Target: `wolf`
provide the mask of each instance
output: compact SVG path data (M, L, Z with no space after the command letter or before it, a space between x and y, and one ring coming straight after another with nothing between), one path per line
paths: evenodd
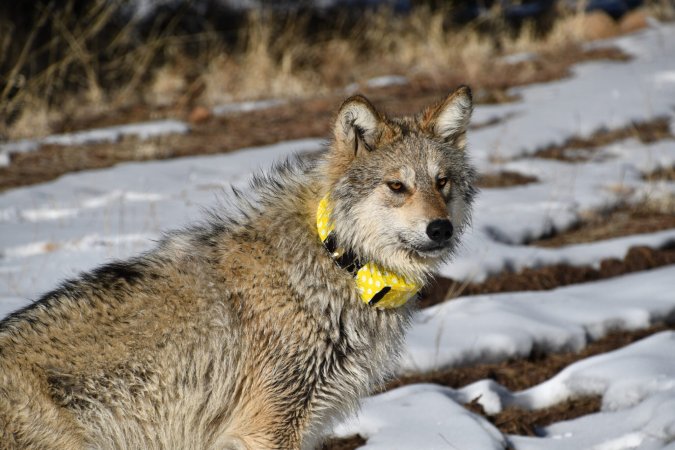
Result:
M381 113L362 95L348 98L337 111L332 139L319 154L295 156L254 177L248 190L229 193L229 206L211 213L203 222L165 235L154 250L128 260L112 262L66 282L31 305L0 322L0 447L42 449L308 449L317 447L330 426L356 409L359 401L393 373L416 302L410 301L436 268L451 255L470 220L475 174L466 151L466 133L472 110L471 89L462 86L416 115L392 119Z

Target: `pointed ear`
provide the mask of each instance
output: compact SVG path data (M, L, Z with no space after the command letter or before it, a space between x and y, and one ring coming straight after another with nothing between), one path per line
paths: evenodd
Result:
M468 86L462 86L448 95L443 101L425 110L421 115L421 122L420 126L435 136L439 137L444 141L452 144L461 150L464 150L466 143L466 132L473 108L471 91Z
M364 97L360 95L356 95L349 98L342 104L338 113L335 125L334 134L337 147L344 152L351 152L352 157L372 151L382 131L383 125L383 119L370 102Z

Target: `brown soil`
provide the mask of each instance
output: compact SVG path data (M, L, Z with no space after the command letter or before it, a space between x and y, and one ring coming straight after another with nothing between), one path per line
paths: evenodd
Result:
M480 175L477 181L477 186L481 188L501 188L517 186L533 183L538 181L537 178L520 174L515 172L505 172L482 174Z
M541 436L540 429L556 422L572 419L601 411L601 396L590 396L569 400L547 408L531 411L516 407L510 407L495 415L491 416L486 414L476 401L463 406L473 412L483 416L505 434L510 434L530 436Z
M675 211L660 212L641 207L634 207L624 206L611 211L590 214L576 226L564 232L530 243L539 247L559 247L567 245L585 243L642 233L648 233L675 228Z
M349 437L345 438L334 438L329 440L325 442L321 448L321 450L352 450L357 448L366 444L366 440L359 435Z
M675 139L670 129L670 119L665 117L658 117L649 121L634 122L624 127L610 130L602 129L596 131L587 138L572 137L560 145L551 145L536 152L537 157L574 162L586 161L592 158L594 153L592 150L628 138L634 138L643 143L649 143L664 139Z
M667 168L662 168L652 172L644 175L644 179L651 181L675 181L675 166Z

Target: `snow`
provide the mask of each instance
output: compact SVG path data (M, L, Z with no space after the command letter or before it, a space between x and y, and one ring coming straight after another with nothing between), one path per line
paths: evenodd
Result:
M506 443L505 439L497 429L484 419L471 413L452 399L456 395L452 389L431 385L415 385L383 393L365 400L357 420L349 421L336 427L335 435L345 437L359 433L368 439L367 445L362 449L375 450L411 449L444 450L449 448L468 449L503 449Z
M499 159L508 159L533 153L539 148L552 143L561 143L572 135L587 136L597 129L620 127L639 120L646 120L661 116L672 116L675 103L675 83L670 81L675 70L675 26L658 24L653 28L637 34L610 41L634 58L628 62L593 61L575 66L572 77L557 81L513 89L512 93L519 94L523 100L519 103L493 106L494 112L505 111L516 113L511 119L502 124L469 135L471 150L480 169L487 172L492 166L492 161Z
M541 407L569 397L592 394L602 395L603 401L601 412L574 420L555 424L544 429L543 438L510 437L518 450L583 448L606 449L625 449L632 448L651 449L670 448L665 446L675 440L675 357L675 332L664 332L649 337L625 348L581 361L568 367L556 376L533 388L514 394L511 402L529 409Z
M475 209L473 229L467 232L456 260L442 267L440 274L464 281L479 281L496 272L563 263L596 266L605 258L622 258L633 246L661 247L675 243L675 229L555 248L540 248L527 244L535 238L575 225L585 213L675 195L675 182L650 182L644 175L658 169L675 167L675 144L671 139L645 145L630 138L589 152L591 161L576 163L532 158L535 149L601 128L628 125L631 121L666 116L675 124L675 25L658 25L647 31L610 41L635 56L631 62L595 62L578 65L569 79L516 89L522 102L476 107L473 124L481 125L469 133L470 152L482 172L510 171L538 178L536 183L508 188L482 190ZM543 383L516 393L490 380L482 380L457 390L429 384L407 386L365 399L358 414L335 427L336 436L360 434L368 439L366 449L501 449L510 446L519 450L584 448L602 450L637 448L675 450L675 332L663 332L612 352L577 361ZM323 147L322 139L306 139L219 155L117 165L111 168L69 174L53 181L0 193L0 317L24 305L68 277L115 258L124 258L150 248L163 230L179 227L203 217L203 208L217 204L223 190L232 185L245 190L249 174L295 152L313 152ZM613 330L635 330L675 319L675 265L542 292L519 292L465 297L423 310L415 317L403 351L400 372L410 373L507 360L540 352L577 351ZM505 436L485 420L460 405L476 400L491 414L513 405L532 411L584 395L602 395L602 411L545 427L537 437ZM43 144L78 145L103 139L114 141L129 133L145 138L166 132L187 132L187 125L177 122L174 127L138 124L0 145L0 159L12 152L29 151ZM277 105L272 101L222 105L219 115Z
M391 86L397 86L409 84L409 81L406 77L397 75L385 75L368 79L361 83L351 83L344 88L344 92L349 95L358 93L363 87L372 88L381 88Z
M324 142L319 139L305 139L264 147L252 148L224 155L186 158L144 163L124 163L111 168L70 174L53 181L33 186L11 190L0 194L0 305L7 299L34 298L54 287L59 281L113 258L124 258L150 248L163 230L179 227L203 217L203 207L215 204L225 188L233 184L245 190L251 173L295 152L319 150Z
M274 99L269 100L249 101L234 103L229 103L216 106L212 109L213 114L220 116L266 109L286 104L286 100Z
M189 132L189 126L183 122L171 119L101 128L71 133L59 134L37 139L26 139L18 141L0 144L0 167L9 165L10 154L34 151L44 145L75 146L106 142L115 142L127 136L134 136L141 140L145 140L168 134L184 134Z
M547 352L578 351L591 339L596 339L615 329L639 329L675 316L675 295L673 291L675 267L668 267L595 282L564 287L549 291L496 294L466 297L425 309L418 314L409 333L401 367L402 372L423 372L481 362L495 362L514 357L526 357L535 350Z
M458 390L434 385L413 385L400 388L366 399L358 416L335 427L334 434L343 437L358 434L369 439L365 449L502 449L509 443L517 450L620 449L664 449L675 440L675 332L661 332L619 350L588 358L572 364L551 379L524 391L512 392L492 381L483 380ZM539 437L502 436L485 420L459 405L476 400L489 414L495 414L512 405L527 410L545 408L566 400L589 395L600 395L603 399L601 411L573 420L559 423L543 428Z
M409 82L407 78L403 76L391 75L386 76L381 76L373 78L367 80L365 84L369 87L373 88L390 86L395 85L405 85Z

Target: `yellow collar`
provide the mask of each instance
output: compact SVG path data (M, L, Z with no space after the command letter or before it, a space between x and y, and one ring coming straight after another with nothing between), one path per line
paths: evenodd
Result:
M357 288L362 300L369 305L379 308L394 308L402 306L415 295L421 289L421 285L407 280L404 276L385 269L371 261L362 265L351 252L337 246L333 234L334 226L330 219L331 209L328 199L328 194L321 199L318 207L316 220L318 233L323 244L338 266L349 271L354 275Z

